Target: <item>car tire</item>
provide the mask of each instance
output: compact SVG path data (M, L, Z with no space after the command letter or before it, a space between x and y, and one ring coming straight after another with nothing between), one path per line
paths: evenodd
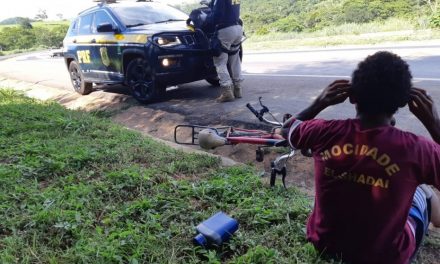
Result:
M151 68L145 60L141 58L138 58L133 60L128 64L126 74L126 81L128 85L131 89L133 97L138 101L143 104L152 102L157 101L164 97L166 89L166 87L155 80L153 72Z
M84 77L81 70L79 65L76 61L72 61L69 65L69 71L71 82L73 87L76 92L82 95L86 95L91 93L93 89L93 83L84 81Z

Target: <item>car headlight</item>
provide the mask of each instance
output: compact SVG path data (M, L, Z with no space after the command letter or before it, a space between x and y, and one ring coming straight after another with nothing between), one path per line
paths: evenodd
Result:
M159 36L161 37L156 37L154 40L159 46L164 47L169 47L176 46L182 44L182 43L178 37L176 36Z

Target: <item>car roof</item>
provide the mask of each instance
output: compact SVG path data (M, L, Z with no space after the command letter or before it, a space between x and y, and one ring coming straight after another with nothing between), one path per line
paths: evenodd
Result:
M79 13L78 16L79 16L98 10L102 8L116 6L136 6L137 4L148 3L153 3L158 4L152 0L145 0L127 1L107 0L98 1L100 0L94 2L100 2L95 6L91 7Z

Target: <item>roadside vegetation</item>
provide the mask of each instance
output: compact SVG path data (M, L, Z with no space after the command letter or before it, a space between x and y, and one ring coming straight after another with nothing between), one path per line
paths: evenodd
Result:
M307 198L294 189L270 188L260 180L252 168L244 165L227 168L219 167L219 160L208 156L182 153L142 135L111 123L102 112L89 113L67 110L55 103L41 102L27 98L10 90L0 90L0 191L0 263L221 263L322 263L316 251L305 240L305 222L311 203ZM195 226L221 209L239 221L240 227L230 242L220 248L207 250L193 246L191 239L196 235Z
M325 46L367 44L413 40L415 41L424 40L440 39L440 0L422 0L418 1L410 0L387 1L341 0L300 0L296 1L286 0L241 0L241 15L248 38L244 45L246 50L287 49L304 46ZM187 12L199 6L195 4L178 6Z
M69 21L49 22L32 22L32 23L25 19L22 19L19 24L9 25L0 25L0 55L5 55L30 51L41 50L51 48L58 48L62 46L62 42L69 26Z
M314 32L300 32L284 33L276 32L263 35L255 35L246 40L243 45L245 50L285 50L306 47L323 47L345 45L369 45L394 43L405 41L425 41L440 40L440 30L432 29L415 29L410 26L405 27L405 21L397 18L392 18L383 22L373 22L362 24L346 24L338 26L325 28Z
M371 1L357 0L300 0L296 1L286 0L241 0L242 10L241 16L244 22L247 35L246 49L278 49L280 45L284 49L302 46L326 46L350 44L372 44L395 41L439 39L440 31L440 0L407 0L387 1L375 0ZM14 17L0 22L0 55L52 48L59 48L70 24L66 19L59 22L41 22L48 17L43 11L35 16L40 20L39 22L26 18ZM182 4L175 6L188 13L200 4ZM358 37L359 34L385 32L390 33L376 37ZM271 41L282 41L273 46L269 46ZM328 41L319 37L331 37ZM397 30L398 34L390 34Z
M410 27L425 28L432 28L439 27L440 9L440 0L401 0L393 1L373 0L369 1L361 0L299 0L295 1L287 0L241 0L241 18L243 19L247 32L253 35L263 35L276 32L315 32L330 27L335 27L346 24L360 24L369 23L375 21L385 21L391 18L395 18L404 19L410 22ZM178 6L182 9L188 12L198 6L198 4Z

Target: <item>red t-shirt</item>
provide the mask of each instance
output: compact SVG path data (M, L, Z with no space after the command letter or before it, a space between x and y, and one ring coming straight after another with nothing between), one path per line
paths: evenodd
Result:
M308 220L307 229L307 238L320 250L354 263L407 263L415 249L415 239L406 221L416 187L423 182L440 188L440 146L429 140L390 126L378 127L373 129L361 130L360 121L356 119L327 121L323 120L312 120L303 122L291 132L290 143L298 149L308 148L313 150L315 165L315 190L316 194L314 208Z

